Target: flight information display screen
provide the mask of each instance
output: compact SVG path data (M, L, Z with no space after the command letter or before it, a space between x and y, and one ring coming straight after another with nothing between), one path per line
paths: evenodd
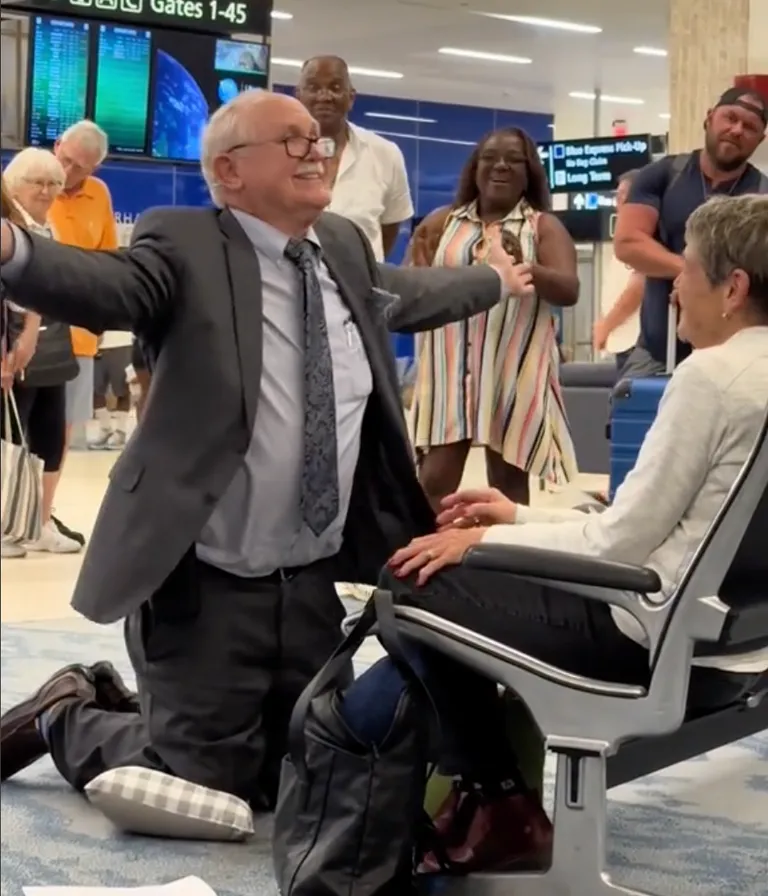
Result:
M144 154L146 149L148 108L152 44L152 32L146 29L134 28L119 25L99 24L96 54L96 72L93 119L109 136L111 152L123 154Z
M110 155L144 157L173 162L199 162L202 132L212 111L246 90L267 88L270 52L268 40L239 41L208 34L152 28L101 21L88 22L81 19L37 16L31 22L28 76L29 92L26 142L30 145L51 146L67 127L84 118L92 119L108 134Z
M209 116L217 108L245 90L267 88L269 49L265 43L215 40L212 36L162 31L158 29L153 34L154 60L152 94L150 105L150 156L160 160L198 162L200 158L201 136Z
M88 68L89 64L90 24L81 20L33 17L30 30L30 74L28 82L28 123L27 144L34 146L50 146L69 126L86 117L88 93Z

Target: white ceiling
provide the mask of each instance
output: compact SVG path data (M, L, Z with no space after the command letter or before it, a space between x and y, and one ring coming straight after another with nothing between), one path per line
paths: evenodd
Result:
M356 88L364 93L532 111L554 112L591 122L590 102L567 97L571 91L590 92L599 87L605 95L642 99L644 104L605 103L604 119L627 118L633 131L664 131L665 123L658 117L667 111L667 66L664 57L636 55L632 49L637 46L666 47L669 0L412 0L276 0L276 9L293 14L293 19L273 22L273 57L299 60L325 53L341 55L350 65L403 73L399 80L353 75ZM581 34L528 26L475 15L473 11L534 16L602 27L600 34ZM443 46L531 58L533 63L524 65L451 57L437 52ZM275 64L272 78L279 83L294 83L299 72L294 68Z

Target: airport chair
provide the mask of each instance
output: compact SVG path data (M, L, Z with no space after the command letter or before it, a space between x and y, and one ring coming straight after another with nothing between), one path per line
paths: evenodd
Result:
M467 566L505 571L625 609L640 622L648 636L652 675L648 688L588 679L568 673L420 609L398 606L396 613L402 634L481 673L518 693L530 708L557 759L552 867L539 873L487 873L445 878L438 887L441 896L650 896L612 882L605 871L608 788L768 728L768 673L755 678L747 693L732 706L687 721L686 702L693 657L742 653L768 646L768 424L766 418L756 444L724 504L672 596L660 603L656 598L662 584L653 570L546 550L486 545L471 550L464 561Z

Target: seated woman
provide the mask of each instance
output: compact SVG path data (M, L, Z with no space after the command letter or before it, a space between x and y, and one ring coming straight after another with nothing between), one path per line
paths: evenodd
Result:
M649 567L659 572L665 596L673 592L679 578L717 514L755 442L768 404L768 196L715 198L697 210L689 220L682 272L676 281L680 336L698 349L675 370L635 466L608 509L599 514L542 510L515 505L496 491L466 492L447 497L439 517L440 531L414 540L393 556L381 582L401 602L416 606L575 674L631 684L649 683L649 657L642 630L626 613L546 585L520 580L508 574L456 567L468 549L483 542L547 548ZM465 826L463 841L457 832L451 857L468 869L507 867L547 848L548 825L537 799L520 792L515 755L508 743L497 685L443 657L420 651L418 658L463 763L461 772L482 792L483 821ZM344 717L365 743L384 737L403 684L397 672L386 659L361 676L344 697ZM691 707L726 705L742 693L754 674L768 668L768 650L747 655L697 661L688 693ZM456 822L460 798L454 798L441 819L443 829ZM504 834L494 841L494 829Z

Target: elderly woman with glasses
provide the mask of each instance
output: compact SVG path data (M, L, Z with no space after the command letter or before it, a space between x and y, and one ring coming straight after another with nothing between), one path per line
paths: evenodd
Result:
M3 540L2 558L19 558L25 556L27 549L57 553L78 552L81 545L60 532L52 518L53 501L60 474L65 445L65 383L77 375L78 367L72 349L68 328L19 307L10 302L9 309L19 326L9 326L7 355L3 367L3 390L12 390L21 423L30 451L43 461L43 526L40 540L27 546ZM6 201L13 204L14 217L29 231L48 238L56 238L48 217L51 205L64 186L65 172L61 164L51 152L38 148L27 148L16 154L3 172ZM8 409L3 401L3 413ZM14 435L19 441L21 433Z

